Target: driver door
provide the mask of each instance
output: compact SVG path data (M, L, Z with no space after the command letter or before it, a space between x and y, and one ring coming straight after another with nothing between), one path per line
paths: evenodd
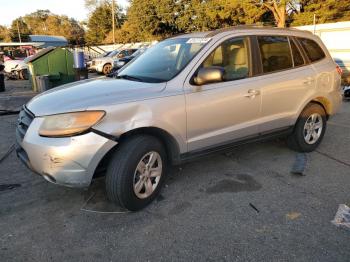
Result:
M200 67L206 67L219 66L224 69L224 78L222 82L206 84L199 86L192 84L188 84L185 94L187 114L187 133L188 151L193 151L217 146L249 137L258 134L258 129L261 104L261 98L259 84L252 78L250 46L249 37L240 37L226 40L220 44L205 58Z

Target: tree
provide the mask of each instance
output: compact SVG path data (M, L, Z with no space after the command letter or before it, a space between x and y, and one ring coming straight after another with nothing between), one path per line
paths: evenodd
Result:
M175 23L176 16L175 1L169 0L130 0L130 6L127 12L127 21L122 28L123 32L131 37L136 41L146 40L147 41L159 39L178 33Z
M349 0L300 0L300 6L299 10L292 15L293 22L292 23L293 26L302 25L313 24L314 15L316 15L316 23L324 23L344 21L350 21L350 5Z
M96 44L103 43L105 38L112 29L112 8L111 1L96 1L90 0L85 2L87 6L92 10L89 16L88 23L87 22L88 30L86 36L86 40L88 44ZM117 5L115 7L115 25L117 29L120 28L125 18L121 11L123 10Z
M9 42L11 41L11 37L9 29L7 27L3 26L0 25L0 41L3 42Z
M245 1L211 0L179 0L175 1L167 0L131 0L127 15L127 22L122 26L120 35L129 39L134 39L135 41L161 39L176 34L197 31L213 30L219 28L241 24L253 24L261 21L263 15L267 11Z
M66 16L62 16L51 13L49 10L37 10L37 11L26 15L23 17L18 18L13 21L10 30L12 41L18 42L19 38L18 29L19 29L22 41L29 41L29 34L48 35L55 35L62 36L66 37L70 44L80 44L84 43L84 35L85 33L83 27L75 20Z
M13 21L10 28L10 32L11 40L15 42L24 41L28 41L29 39L29 35L32 33L29 27L25 21L23 17L19 17Z

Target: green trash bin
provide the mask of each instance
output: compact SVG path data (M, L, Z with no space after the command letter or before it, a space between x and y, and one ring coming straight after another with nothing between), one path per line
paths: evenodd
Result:
M75 81L75 72L73 66L74 64L73 55L68 49L59 47L58 48L50 47L40 51L35 55L31 57L26 61L28 65L32 84L33 90L37 92L40 91L36 79L37 76L47 75L49 80L49 87L53 88L57 86Z

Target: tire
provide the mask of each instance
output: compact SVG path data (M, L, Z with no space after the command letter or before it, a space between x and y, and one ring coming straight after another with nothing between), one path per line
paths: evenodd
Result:
M105 76L106 75L110 73L112 69L112 65L110 64L105 64L103 67L102 72Z
M107 169L106 182L106 190L108 198L113 202L131 211L136 211L145 207L149 204L156 198L160 191L166 174L167 166L167 156L164 148L161 142L153 136L145 135L138 135L130 138L120 144L118 149L113 154ZM153 156L153 159L157 158L153 166L153 170L159 170L153 172L151 168L147 174L147 163L148 165L151 158L150 152ZM146 191L146 184L148 185L148 189L153 188L151 190ZM152 173L154 175L159 174L155 177L150 177ZM138 170L144 170L143 174ZM152 186L150 187L150 181Z
M315 150L321 142L325 133L327 124L326 123L327 119L325 110L319 104L313 103L309 103L305 108L300 115L297 121L292 134L288 137L287 142L288 146L293 150L300 152L311 152Z
M28 75L28 71L27 69L23 69L19 71L19 78L22 80L27 80L29 79Z

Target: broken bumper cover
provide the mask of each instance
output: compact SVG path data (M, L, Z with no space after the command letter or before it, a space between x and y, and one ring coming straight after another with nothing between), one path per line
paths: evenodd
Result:
M72 137L56 138L39 137L38 131L43 119L41 118L34 118L22 141L17 135L17 155L22 162L29 168L43 177L50 182L66 186L75 187L85 187L89 186L96 168L102 159L111 148L115 146L117 142L113 141L98 134L91 132L81 135Z

